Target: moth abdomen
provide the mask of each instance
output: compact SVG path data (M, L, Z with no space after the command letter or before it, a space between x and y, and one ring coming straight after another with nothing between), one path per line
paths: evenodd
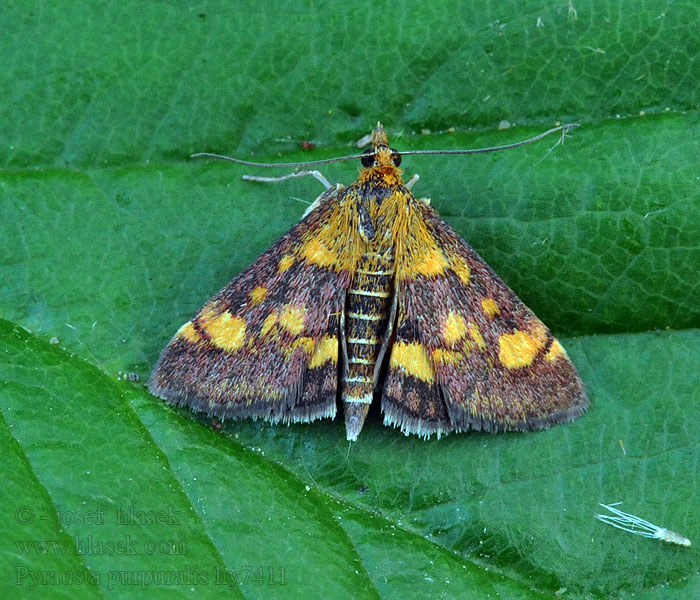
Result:
M375 373L383 344L388 334L388 317L393 294L394 259L391 248L365 252L358 262L353 283L347 291L345 307L345 342L347 350L347 364L342 385L342 396L347 422L352 421L348 426L348 439L356 439L355 431L359 433L373 398L377 380Z

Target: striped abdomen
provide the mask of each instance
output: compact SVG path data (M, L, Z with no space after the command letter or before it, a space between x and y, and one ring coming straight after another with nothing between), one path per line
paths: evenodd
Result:
M386 337L389 316L393 293L393 267L394 263L392 250L389 248L379 252L368 252L361 257L352 286L347 292L345 308L345 343L347 351L347 360L342 394L348 439L355 440L369 409L372 400L378 372L377 365L382 345Z

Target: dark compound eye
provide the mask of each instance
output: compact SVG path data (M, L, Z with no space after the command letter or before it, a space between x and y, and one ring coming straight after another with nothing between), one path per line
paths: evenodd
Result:
M402 157L401 159L401 155L398 152L391 148L392 152L391 159L394 165L394 166L398 167L401 163Z
M366 156L361 156L361 163L364 167L368 168L374 166L376 163L374 153L374 148L368 148L362 153Z

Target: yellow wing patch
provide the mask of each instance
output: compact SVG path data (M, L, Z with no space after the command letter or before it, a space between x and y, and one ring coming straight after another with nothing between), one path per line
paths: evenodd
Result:
M284 305L280 314L279 321L280 325L288 331L291 335L298 336L303 331L304 325L305 308L289 303Z
M189 321L181 326L177 332L175 337L186 340L191 343L197 343L201 341L201 337L191 321Z
M567 357L566 352L559 342L555 339L551 345L547 353L544 358L548 361L552 362L560 357Z
M460 280L465 286L471 284L471 271L467 261L460 256L455 254L449 258L449 265L453 272L458 276Z
M545 340L535 332L535 335L530 333L518 330L511 334L504 334L499 337L499 360L506 368L513 369L527 367L532 363L543 345Z
M268 293L268 289L262 286L258 286L252 290L249 295L251 305L255 306L259 304L264 300Z
M451 346L455 345L466 335L467 329L466 323L463 317L454 311L450 311L443 325L442 330L443 337L446 343Z
M216 315L216 306L206 307L198 319L200 327L209 337L212 344L224 350L231 352L240 349L244 344L246 332L246 321L241 317L235 316L226 310Z
M261 327L260 334L262 337L268 334L274 326L277 321L277 313L272 313L266 317Z
M330 360L332 363L337 364L338 358L338 339L334 336L323 336L317 346L311 358L309 368L318 368L322 366Z
M458 364L466 359L467 355L461 352L457 352L438 348L431 351L431 360L437 365L454 364Z
M390 366L394 368L400 368L408 374L430 384L434 383L434 371L429 361L425 347L421 344L416 342L405 343L396 341L393 345L390 362Z
M314 350L315 344L313 338L307 337L302 337L297 339L296 339L290 347L287 353L288 356L292 354L297 348L302 348L304 352L307 356L310 356Z
M479 349L483 350L486 348L486 344L479 328L475 323L470 323L468 327L469 331L469 335L479 348Z
M305 260L309 263L324 267L328 267L335 264L338 259L338 256L324 245L321 240L314 238L305 243L301 249L301 252Z
M435 246L428 249L414 258L411 262L410 272L414 275L418 274L429 277L443 274L445 269L448 265L447 261L442 251Z
M346 193L340 202L334 203L332 208L324 215L323 222L317 227L302 234L300 242L295 248L294 253L297 258L308 263L319 267L332 269L336 272L347 271L353 272L359 259L364 252L363 241L360 235L352 235L359 230L357 205L362 199L356 191Z
M488 318L492 319L501 312L497 304L493 299L489 298L484 298L481 302L483 311L486 314Z
M462 339L468 334L472 341L467 341L467 345L473 348L475 344L479 349L483 350L487 347L485 341L478 326L472 322L467 323L461 315L451 310L443 323L442 332L443 338L446 344L453 347L459 344Z
M387 198L374 209L378 218L387 220L390 224L390 236L395 248L396 272L396 279L414 278L418 276L431 277L443 275L445 271L450 265L449 261L429 229L415 199L410 203L407 194L396 192ZM371 217L375 218L371 206Z
M278 273L281 274L287 270L293 265L295 260L293 256L285 255L280 261L278 267Z

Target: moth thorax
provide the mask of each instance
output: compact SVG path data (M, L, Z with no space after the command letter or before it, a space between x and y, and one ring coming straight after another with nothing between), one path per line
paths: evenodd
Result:
M383 251L366 252L359 260L352 285L347 292L345 310L345 338L347 350L347 361L342 394L348 435L348 439L355 439L361 428L373 397L379 370L380 352L387 333L389 315L393 293L394 262L391 248Z

